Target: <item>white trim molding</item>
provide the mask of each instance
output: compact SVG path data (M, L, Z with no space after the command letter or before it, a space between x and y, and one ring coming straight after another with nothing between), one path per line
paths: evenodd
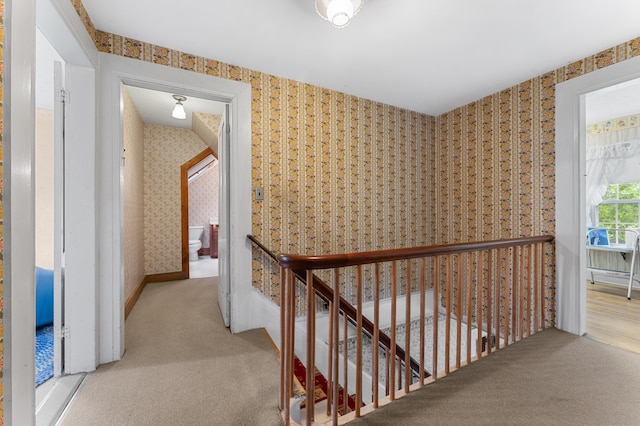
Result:
M556 306L557 310L556 325L559 329L580 335L586 334L586 224L585 201L586 182L585 173L586 132L585 111L585 95L590 92L640 77L640 57L633 58L561 83L556 86Z
M3 195L4 271L3 283L4 289L4 370L3 375L4 425L30 425L35 423L35 331L35 184L35 38L35 0L7 0L5 12L5 39L4 66L5 72L3 104L4 131L3 138L3 171L4 191Z
M231 271L231 331L235 333L256 327L246 313L251 299L251 247L245 236L251 232L251 89L249 84L205 75L174 68L100 52L99 57L98 151L98 207L99 239L101 243L99 263L100 331L100 364L120 359L124 350L124 315L123 209L121 191L122 121L121 91L124 84L229 103L231 107L231 126L230 161L231 175L230 192L231 240L230 245Z

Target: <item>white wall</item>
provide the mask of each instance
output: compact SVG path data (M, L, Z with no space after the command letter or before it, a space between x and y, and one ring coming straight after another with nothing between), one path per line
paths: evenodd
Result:
M54 179L54 115L52 110L36 108L36 136L35 159L35 214L36 228L35 235L36 241L35 245L36 251L36 266L53 270L54 264Z

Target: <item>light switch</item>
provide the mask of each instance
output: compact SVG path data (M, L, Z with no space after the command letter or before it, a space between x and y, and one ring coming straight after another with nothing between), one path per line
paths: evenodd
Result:
M258 187L260 188L255 188L254 193L255 191L255 200L258 201L262 201L264 198L264 191L262 187Z

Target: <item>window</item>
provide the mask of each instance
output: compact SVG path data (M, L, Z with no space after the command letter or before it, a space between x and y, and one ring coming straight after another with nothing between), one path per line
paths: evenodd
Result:
M640 228L640 182L631 183L609 184L602 202L598 205L597 210L598 226L606 228ZM625 231L620 231L609 232L609 239L612 244L625 244Z

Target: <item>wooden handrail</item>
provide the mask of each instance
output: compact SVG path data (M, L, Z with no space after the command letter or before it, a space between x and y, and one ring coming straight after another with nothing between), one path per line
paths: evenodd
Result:
M289 254L281 254L277 256L280 267L302 270L310 270L327 269L411 259L477 251L489 250L549 242L553 241L554 237L550 236L538 236L467 243L459 243L387 250L341 254L319 255L310 256Z
M282 306L281 319L282 339L281 344L287 351L281 369L281 404L286 425L291 423L292 380L295 376L292 364L296 339L295 322L296 306L305 306L309 315L306 325L307 366L315 365L315 313L317 297L329 299L328 380L326 414L314 411L317 405L314 398L307 400L304 416L307 424L326 424L329 419L336 426L344 416L362 416L360 405L347 404L349 384L355 390L354 397L355 404L367 404L366 410L379 408L379 402L391 401L482 357L542 330L546 327L547 290L551 277L546 259L553 250L553 236L541 236L366 252L315 256L280 254L277 258L281 271ZM362 336L365 332L362 315L363 265L373 265L374 305L371 354L371 394L362 390L363 358ZM415 379L409 371L409 357L415 334L410 331L411 313L411 290L415 282L419 283L420 309L420 361L416 370L419 376L424 375L426 359L426 336L431 340L431 378ZM381 264L390 265L390 287L385 293L390 302L391 333L387 346L385 337L378 338ZM341 269L355 267L358 310L340 297ZM407 293L405 351L397 345L396 323L398 293L403 291ZM341 338L349 335L347 324L355 316L358 321L355 332L356 361L354 368L347 365L347 345L338 351ZM425 320L427 291L433 299L433 317L428 331ZM378 350L383 346L387 347L386 360L382 360L384 379L378 375ZM306 298L296 287L295 276L307 278ZM333 275L329 285L314 275L314 270L322 270ZM313 371L307 370L306 386L314 386ZM344 311L345 321L339 318L340 309ZM376 391L385 389L382 398ZM398 272L404 285L399 286Z
M273 259L277 261L277 255L275 254L271 251L252 235L248 234L250 235L247 235L247 238L255 244L263 251Z
M317 293L324 301L328 303L333 300L333 289L321 279L313 274L313 286ZM356 326L357 316L357 309L341 296L339 310L343 311L346 317L352 325ZM247 235L247 238L257 245L263 251L273 259L277 261L279 257L272 252L252 235ZM374 333L374 325L367 317L362 317L362 326L370 338ZM379 343L387 349L391 349L391 339L387 334L379 329ZM306 285L306 279L304 271L297 269L293 269L294 276ZM411 369L418 375L420 370L418 362L411 357L410 362ZM401 359L405 359L405 352L403 348L396 344L396 354ZM430 373L425 371L425 378L430 376Z

